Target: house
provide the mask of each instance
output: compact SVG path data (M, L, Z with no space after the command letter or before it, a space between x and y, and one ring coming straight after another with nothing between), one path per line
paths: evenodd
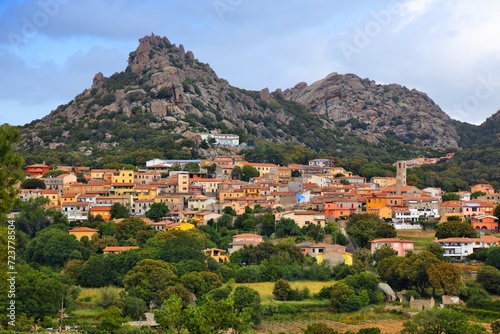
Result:
M232 241L229 245L228 252L228 254L230 254L244 247L244 246L253 245L255 246L263 242L263 238L261 235L245 233L245 234L234 235Z
M154 202L154 200L136 200L138 201L133 201L133 203L131 207L131 211L132 215L139 216L144 216L146 212L150 209L151 206Z
M44 182L46 186L46 189L54 190L63 191L71 184L77 182L77 178L76 175L72 174L61 174L61 175L54 177L49 177L44 179Z
M218 134L204 133L200 133L199 135L201 140L205 140L206 142L213 141L213 145L220 146L229 146L234 147L239 146L239 137L238 135L230 134Z
M414 248L414 241L397 238L384 238L371 241L371 254L374 254L376 250L377 250L384 246L388 246L397 252L397 256L403 257L409 252L413 252Z
M498 246L500 239L494 236L488 236L482 235L478 238L450 238L435 240L435 243L440 244L444 251L444 256L455 260L463 260L469 255L473 253L479 249L489 248L494 246Z
M218 263L224 263L229 262L229 257L226 251L221 249L213 248L212 248L204 250L204 255L213 259Z
M196 195L188 199L188 209L191 210L200 210L198 211L206 210L209 204L212 204L216 202L215 198L208 197L203 195Z
M471 219L471 224L474 229L479 233L483 234L486 233L490 233L494 234L499 232L498 225L498 218L494 216L490 215L481 214L481 215L472 216Z
M103 254L108 254L112 253L113 254L120 253L131 250L139 249L139 246L108 246L103 249Z
M314 159L308 161L308 165L311 166L329 167L333 167L334 165L334 161L331 159Z
M290 211L281 213L276 215L277 222L281 218L289 218L294 220L300 228L301 228L310 224L318 225L324 228L326 224L326 220L325 213L312 210L300 210L295 211Z
M27 165L25 168L25 172L28 176L37 178L42 176L50 170L50 166L47 165L43 163L44 164L39 164Z
M483 192L486 194L492 194L495 192L493 186L490 184L477 184L471 187L471 193L479 192Z
M89 212L89 216L91 216L94 218L98 216L98 215L106 222L108 222L111 218L111 206L95 206L91 207Z
M370 179L370 183L378 186L378 188L384 188L390 186L395 186L396 184L396 178L394 177L379 177L375 176Z
M340 264L352 265L353 259L353 254L346 252L346 247L341 245L334 244L318 243L302 243L298 245L303 253L316 259L318 264L322 264L326 260L332 266Z
M493 214L494 206L492 202L483 201L479 200L472 200L468 201L463 201L462 204L462 215L466 218L471 218L472 216L482 214L489 215Z
M70 222L88 220L89 213L90 211L90 207L89 203L79 202L70 202L66 203L63 203L61 210L62 214L65 215Z
M82 238L82 237L86 237L91 240L92 236L97 235L97 230L92 228L84 227L78 227L70 230L67 232L71 235L74 235L79 242Z

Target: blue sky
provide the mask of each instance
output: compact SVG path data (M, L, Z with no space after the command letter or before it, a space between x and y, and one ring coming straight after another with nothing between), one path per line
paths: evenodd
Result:
M181 44L201 61L210 64L218 75L238 87L257 90L267 87L271 90L289 88L300 82L312 83L332 72L351 73L383 83L396 83L425 92L453 118L478 124L500 109L500 25L496 22L500 14L500 3L495 0L404 0L394 1L360 0L351 2L336 0L296 0L282 1L244 0L142 0L3 0L0 5L0 122L21 125L44 116L61 104L65 104L91 85L93 76L100 71L106 76L125 70L129 53L137 48L139 38L152 33L167 37L172 43Z

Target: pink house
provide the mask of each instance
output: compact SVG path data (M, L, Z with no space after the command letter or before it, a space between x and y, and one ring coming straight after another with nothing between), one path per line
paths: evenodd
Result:
M385 238L381 239L378 239L371 241L371 254L374 254L376 250L384 246L389 246L395 251L396 251L398 256L403 257L409 252L414 250L414 242L410 240L406 240L398 238Z
M232 243L229 244L228 253L229 254L230 254L242 248L246 245L257 245L262 242L263 242L263 237L260 235L247 233L245 234L234 235Z

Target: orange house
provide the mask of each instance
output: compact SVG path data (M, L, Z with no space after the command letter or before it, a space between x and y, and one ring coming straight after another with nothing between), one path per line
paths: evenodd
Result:
M70 230L67 232L71 235L74 235L78 241L80 241L82 237L87 237L90 239L91 239L93 235L97 234L97 230L92 228L84 227L78 227Z
M482 214L482 215L471 216L471 224L474 229L479 233L498 233L498 218L494 216Z
M336 219L340 218L342 216L349 216L357 212L357 208L355 207L347 207L342 204L344 203L326 203L323 208L325 215L326 220Z
M95 206L91 208L89 212L89 215L95 218L96 216L100 215L104 221L108 222L111 218L111 212L110 214L111 209L111 206Z
M40 177L42 176L50 170L50 166L43 164L32 164L34 165L29 165L25 167L25 173L32 177Z

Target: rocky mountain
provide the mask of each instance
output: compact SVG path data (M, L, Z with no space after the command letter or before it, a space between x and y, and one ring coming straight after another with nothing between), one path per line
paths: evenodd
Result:
M353 74L342 75L334 73L310 85L299 83L293 88L271 92L267 88L258 92L236 88L217 76L210 66L197 60L193 53L173 44L165 37L151 35L140 39L138 48L129 55L127 69L106 78L101 72L95 75L92 86L39 121L35 121L23 127L21 149L29 159L36 160L49 151L54 162L75 163L86 157L101 164L118 159L138 164L148 157L187 158L217 154L201 143L197 134L205 132L239 134L240 142L252 144L263 139L277 143L298 142L322 155L341 156L351 155L385 157L387 161L398 158L412 157L424 150L457 147L460 139L453 122L426 94L397 85L381 85Z
M302 82L293 87L282 92L285 98L304 104L317 114L325 117L331 125L342 125L368 141L378 141L389 136L394 136L406 142L435 148L458 147L459 136L453 125L449 116L445 113L424 93L395 84L386 85L376 84L373 80L363 79L353 74L340 75L336 73L332 73L323 79L308 85Z

